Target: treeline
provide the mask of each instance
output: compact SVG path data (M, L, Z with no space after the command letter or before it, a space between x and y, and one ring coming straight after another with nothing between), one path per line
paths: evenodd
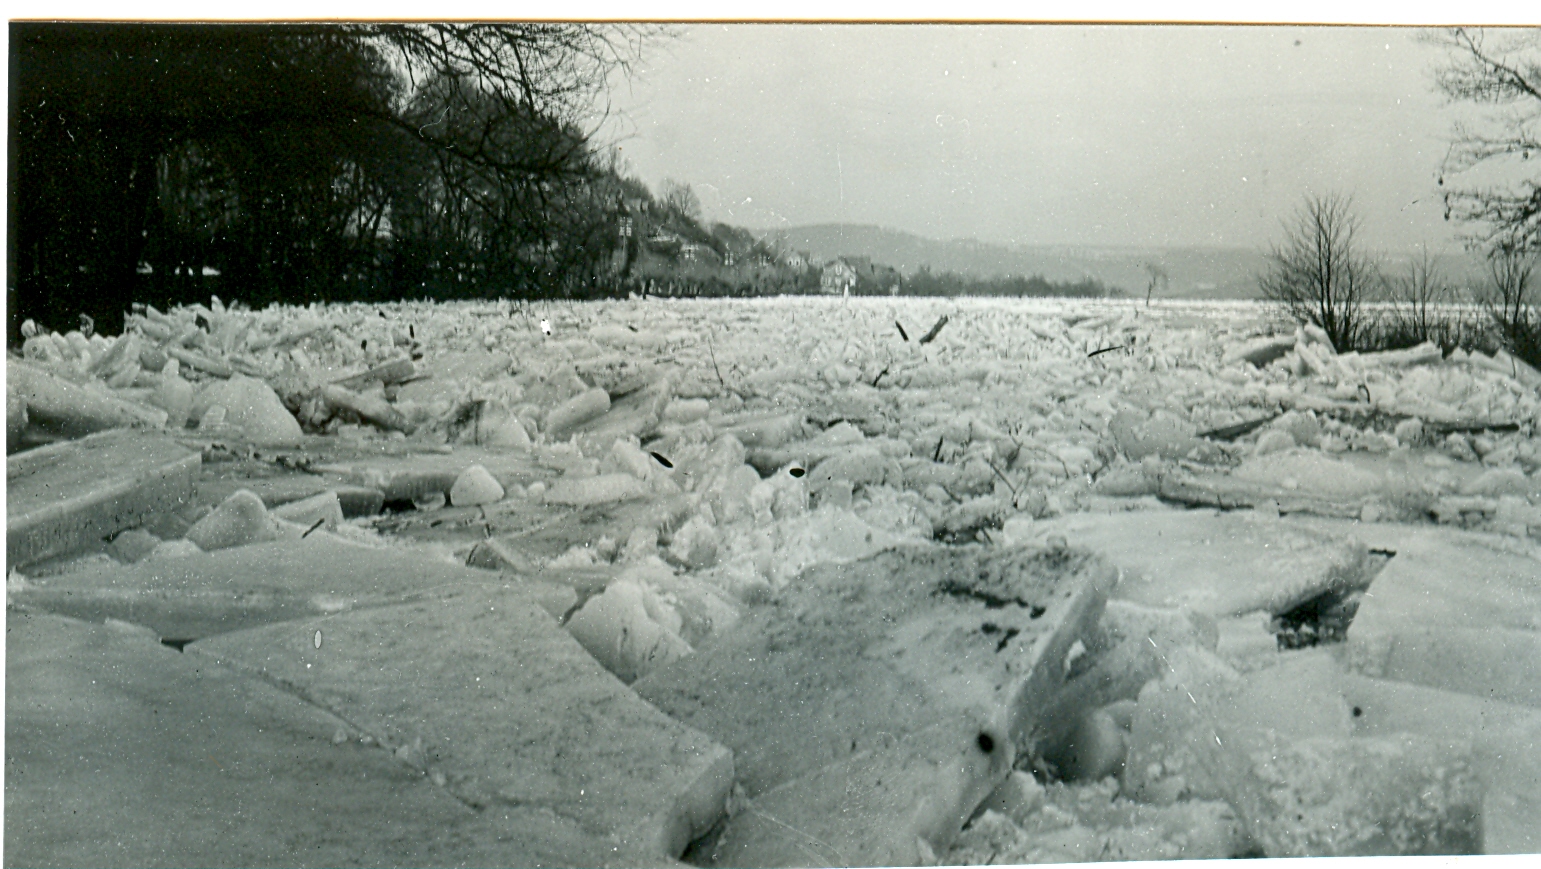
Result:
M1054 282L1041 277L980 278L951 272L933 273L923 266L916 274L904 278L896 271L882 265L859 270L848 295L861 296L959 297L966 296L1111 298L1124 296L1122 291L1089 277L1075 282ZM622 280L602 277L573 295L586 298L605 298L631 294L684 297L747 297L781 295L822 295L831 293L821 280L821 267L814 266L801 270L779 268L729 274L693 274L687 271L655 272Z
M983 279L926 270L908 278L862 257L843 258L849 273L827 275L821 266L791 265L745 229L702 222L699 203L688 185L666 181L658 195L624 173L596 137L605 89L632 66L658 31L628 26L524 22L499 24L193 25L16 23L12 24L8 263L11 339L25 318L62 333L84 313L111 334L132 301L164 306L219 297L257 307L273 302L471 298L604 297L636 292L699 296L806 294L906 295L1103 296L1116 292L1093 280L1055 284L1040 277Z
M692 273L686 270L655 270L623 277L612 273L570 283L562 295L576 299L594 299L645 296L692 298L736 298L783 295L827 295L817 266L800 271L788 269L765 269L755 273ZM1123 296L1122 291L1090 278L1075 282L1052 282L1039 276L981 279L949 272L937 275L923 269L914 276L883 282L857 280L849 294L853 296L990 296L1107 298Z
M552 295L610 269L625 200L648 198L646 188L624 179L592 138L603 88L636 59L651 30L601 25L526 23L502 24L185 25L18 23L12 25L8 274L13 331L24 316L64 331L84 312L111 330L132 300L160 304L206 299L211 291L258 307L272 301Z
M902 282L900 294L910 296L954 296L1067 297L1101 298L1122 296L1123 292L1115 287L1110 287L1091 277L1071 282L1050 281L1041 276L1023 277L1018 276L981 278L952 272L932 273L929 268L923 267Z
M571 297L579 300L652 296L671 298L746 298L783 295L814 295L818 293L817 288L811 289L794 281L754 281L726 278L714 275L682 275L671 276L603 278L574 285Z

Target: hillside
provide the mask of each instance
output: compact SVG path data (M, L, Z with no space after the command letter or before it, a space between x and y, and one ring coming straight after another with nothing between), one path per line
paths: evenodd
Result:
M1091 277L1134 296L1143 296L1150 280L1146 265L1153 263L1164 269L1170 284L1159 297L1230 299L1257 298L1256 275L1266 267L1265 251L1258 249L1213 247L1150 248L1053 245L1008 245L988 243L972 239L936 240L897 230L868 225L821 224L770 231L765 236L768 241L824 259L842 255L862 255L910 274L927 265L933 272L952 271L981 277L1015 275L1040 275L1051 281L1068 281ZM1456 255L1439 258L1445 273L1464 282L1480 279L1481 267L1466 256ZM1406 255L1388 255L1385 259L1389 272L1399 275L1405 269Z

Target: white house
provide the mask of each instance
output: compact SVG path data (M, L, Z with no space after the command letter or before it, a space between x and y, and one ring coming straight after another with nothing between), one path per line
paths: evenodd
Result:
M857 272L851 265L842 260L837 259L824 267L821 276L821 291L828 294L839 294L846 293L855 286L857 278Z

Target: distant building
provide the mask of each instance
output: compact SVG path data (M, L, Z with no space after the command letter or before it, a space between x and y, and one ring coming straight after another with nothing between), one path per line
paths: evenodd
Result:
M838 259L825 266L821 274L821 291L827 294L841 294L846 293L855 286L857 275L856 269L843 260Z
M680 245L680 259L685 262L706 262L715 264L721 261L717 253L710 246L693 242L685 242Z
M809 258L803 253L796 251L789 251L783 255L782 262L789 267L800 270L806 268L809 263Z

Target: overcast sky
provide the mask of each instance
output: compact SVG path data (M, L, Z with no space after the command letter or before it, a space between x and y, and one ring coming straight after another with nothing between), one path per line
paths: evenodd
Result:
M703 24L677 27L678 37L652 49L639 74L612 94L621 119L613 131L628 167L655 190L666 176L692 184L711 219L758 228L832 222L876 224L932 237L1032 244L1267 246L1307 193L1352 193L1369 243L1387 249L1456 248L1455 226L1444 221L1435 181L1457 111L1432 90L1432 72L1444 56L1409 28L1130 26Z

